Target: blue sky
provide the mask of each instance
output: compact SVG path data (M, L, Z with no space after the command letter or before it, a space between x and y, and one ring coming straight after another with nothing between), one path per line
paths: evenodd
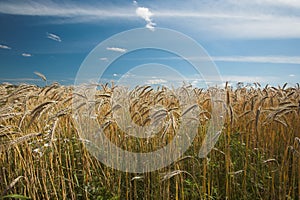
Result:
M204 48L214 61L219 70L223 80L233 83L239 81L247 83L259 82L263 84L269 83L273 85L283 84L287 82L293 85L299 81L300 71L300 0L192 0L182 1L178 0L126 1L98 1L84 1L72 0L58 1L42 0L38 1L9 0L0 2L0 82L7 82L18 83L25 82L30 83L43 84L33 72L37 71L45 74L50 82L56 81L62 84L72 84L79 68L86 57L99 43L118 33L132 29L145 27L153 31L158 28L169 28L183 33L197 41ZM113 77L117 78L132 66L154 62L160 63L176 68L184 68L185 64L170 54L146 50L135 55L130 54L114 63L110 71ZM121 47L114 46L110 51L122 51ZM190 82L196 81L188 78ZM104 57L99 59L106 61Z

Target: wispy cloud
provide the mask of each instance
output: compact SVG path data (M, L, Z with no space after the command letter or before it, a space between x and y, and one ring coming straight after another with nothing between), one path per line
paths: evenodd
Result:
M119 8L109 5L105 6L105 9L103 9L104 6L100 4L89 5L81 3L71 3L71 2L63 4L59 4L53 1L0 1L0 13L7 14L21 15L38 16L42 16L65 17L77 17L75 16L87 17L91 16L98 17L98 19L110 17L132 17L135 15L127 7L123 7Z
M106 49L110 51L113 51L123 53L127 51L128 50L124 48L114 47L107 47Z
M34 81L39 81L39 79L29 78L1 78L0 76L0 82L19 82Z
M245 1L235 0L226 0L234 4L245 4L245 6L249 6L258 5L264 7L268 6L269 7L273 7L271 6L277 7L281 7L281 8L285 7L294 8L300 7L300 2L297 0L255 0L253 1L249 0Z
M138 17L140 17L145 20L147 24L146 23L146 28L147 28L153 31L156 25L152 20L153 13L148 9L150 8L143 7L139 7L136 9L136 13Z
M169 81L162 79L150 79L146 81L146 84L152 84L150 85L161 84L166 83Z
M48 38L55 41L60 42L62 41L60 37L61 36L55 35L57 34L49 33L47 31L46 35L47 33L47 38Z
M207 35L211 37L226 38L255 38L300 38L300 1L288 0L254 0L256 1L248 0L226 0L222 1L189 1L189 4L180 3L175 6L158 6L153 8L157 21L164 25L168 24L177 27L185 28L187 30L205 33Z
M300 64L300 56L295 56L275 55L270 55L266 56L221 56L201 57L190 57L184 58L189 60L204 61L209 61L211 60L217 62L231 62L252 63L259 63L280 64ZM150 60L156 59L157 60L182 60L183 58L176 56L168 56L166 57L157 57L137 58L133 58L136 60L145 60L149 59Z
M20 54L24 57L31 57L32 55L33 54L25 53Z
M224 82L227 81L234 83L238 82L251 83L255 82L264 83L271 83L278 79L277 77L269 76L251 76L233 75L224 75L223 74L222 79Z
M259 63L263 63L282 64L300 64L300 56L296 57L298 56L216 56L211 58L215 61L230 62L244 62Z
M100 57L102 58L99 58L99 60L104 61L108 61L108 58L104 57Z
M280 77L282 76L256 76L230 75L223 75L222 77L223 83L223 87L225 84L225 82L229 82L229 84L233 86L237 84L239 82L241 82L245 84L249 83L251 84L257 82L261 84L262 86L265 85L271 85L275 86L280 85L286 83L290 83L288 84L292 86L294 85L298 82L299 82L295 76L285 76L287 75Z
M8 49L8 50L12 48L6 45L0 44L0 49Z
M200 78L190 77L187 81L193 85L200 86L198 85L203 85L203 83L207 84L211 86L222 84L221 85L225 84L225 82L229 82L232 86L233 85L239 82L247 83L251 83L258 82L262 84L271 84L282 81L281 80L280 77L272 76L249 75L239 75L230 74L226 75L221 75L221 77L222 81L220 83L220 77L216 77L212 76L213 77L209 77L205 80L203 80Z
M50 0L48 1L0 1L0 13L6 14L39 16L52 16L61 23L92 22L99 22L99 20L104 20L117 18L121 18L125 20L135 20L137 16L146 21L146 27L152 30L156 27L152 19L155 12L155 20L162 26L176 28L180 27L189 32L193 31L199 34L206 35L211 37L242 38L300 38L300 1L296 0L235 0L213 1L208 0L198 1L194 0L180 1L173 1L147 2L145 7L139 6L137 1L133 1L133 5L130 3L117 4L98 3L91 5L81 2L74 3L70 1L64 4L60 4Z

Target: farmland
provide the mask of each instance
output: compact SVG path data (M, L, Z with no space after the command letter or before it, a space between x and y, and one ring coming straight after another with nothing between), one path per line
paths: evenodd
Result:
M268 86L262 87L256 83L250 86L228 87L203 89L187 87L194 96L201 111L198 117L199 125L196 136L183 156L168 166L155 171L143 173L129 173L110 168L99 161L86 149L74 116L74 109L72 102L75 96L85 99L82 95L74 93L74 86L63 86L56 83L43 87L26 84L16 85L0 84L0 196L38 199L299 199L300 193L300 90L299 85L291 86L285 85L276 87ZM135 90L130 106L130 115L133 121L140 126L147 126L151 122L148 120L150 107L159 104L165 108L162 122L171 122L160 131L158 135L148 140L127 136L111 118L114 108L110 104L111 97L114 93L115 85L99 85L95 99L97 107L94 118L100 124L109 140L128 151L137 152L149 152L158 149L171 142L174 138L184 112L176 99L167 95L167 89L142 86ZM198 154L207 131L212 108L210 101L211 91L219 90L225 95L222 104L225 108L223 128L218 141L206 158L199 158ZM80 106L75 108L80 110Z

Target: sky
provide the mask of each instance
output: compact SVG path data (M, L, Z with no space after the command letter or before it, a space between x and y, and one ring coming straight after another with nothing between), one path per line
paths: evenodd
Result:
M100 44L119 33L143 27L153 33L161 28L173 30L181 33L196 41L210 57L220 74L222 81L228 81L233 84L237 82L249 83L258 82L263 85L268 84L276 86L286 83L293 85L299 82L300 72L300 1L296 0L167 0L139 0L135 1L125 0L114 0L110 1L98 0L88 0L84 1L74 0L36 0L0 0L0 82L8 82L16 84L22 83L45 84L34 72L40 72L47 77L48 83L55 82L68 85L73 84L80 68L93 50ZM130 52L127 47L116 44L104 47L106 51L121 56L113 62L103 55L99 55L99 69L110 62L106 78L124 80L134 74L134 67L143 66L135 72L152 74L149 80L144 77L146 83L164 83L172 70L160 70L173 68L185 77L186 81L196 85L200 82L187 61L171 52L167 52L155 49L143 49L138 51ZM198 59L194 57L189 59Z

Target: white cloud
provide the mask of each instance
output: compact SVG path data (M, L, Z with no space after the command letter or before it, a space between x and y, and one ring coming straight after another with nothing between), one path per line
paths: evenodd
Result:
M190 60L201 61L212 61L210 60L217 62L235 62L256 63L260 63L281 64L300 64L300 56L294 56L274 55L271 55L267 56L221 56L201 57L187 57L186 59ZM154 58L157 60L182 60L183 58L176 56L170 56L166 57ZM145 59L155 59L150 57L149 57ZM134 58L137 60L140 58ZM142 58L140 59L144 59L146 58Z
M295 77L295 74L289 74L290 77Z
M152 31L156 30L155 29L155 26L156 24L152 22L148 22L150 23L147 23L145 27Z
M0 49L8 49L8 50L12 48L6 45L0 44Z
M247 38L251 39L262 38L300 38L300 1L292 0L242 0L244 1L236 0L212 1L192 1L188 4L179 3L175 6L158 6L152 9L155 11L155 15L162 25L166 26L167 25L178 28L185 28L185 30L194 31L198 34L201 33L210 37L227 38ZM176 8L180 6L180 10Z
M280 17L274 17L264 20L252 21L248 20L232 23L227 22L227 23L217 25L213 28L212 28L215 33L219 31L223 34L223 37L227 37L244 38L270 38L300 38L300 18Z
M103 8L104 6L100 4L93 4L92 6L80 3L74 4L76 3L65 3L67 4L56 3L53 1L14 1L16 2L10 1L0 1L0 13L7 14L21 15L38 16L42 16L65 17L90 17L92 16L100 18L115 17L132 17L135 15L126 7L117 8L110 5L106 6L104 10Z
M121 77L126 78L131 78L136 77L136 74L134 74L129 71L129 72L126 73Z
M127 50L128 49L116 47L107 47L106 49L110 51L120 52L121 53L125 53Z
M146 23L146 28L151 29L149 30L154 30L156 24L153 22L152 21L151 16L152 18L153 14L148 8L144 7L138 7L136 10L136 14L139 18L140 17L145 20L147 24Z
M151 16L153 16L152 12L147 8L143 7L138 7L136 10L137 17L138 16L142 18L147 22L151 22Z
M298 0L255 0L257 1L253 1L253 3L262 4L270 6L281 6L279 7L285 6L294 8L296 7L300 7L300 1Z
M267 85L265 84L276 86L279 84L283 84L287 82L291 85L293 85L298 82L296 79L292 80L294 78L287 79L286 77L282 76L256 76L238 75L223 75L222 78L224 84L227 80L233 86L239 82L241 82L245 84L248 83L253 83L257 82L261 84L264 87L263 85Z
M147 80L146 83L147 84L152 84L150 85L159 84L167 83L167 81L163 79L149 79L151 80Z
M0 81L3 82L5 81L10 82L19 82L34 81L39 81L39 79L27 78L0 78Z
M24 57L31 57L32 55L28 53L22 53L21 55Z
M215 61L232 62L242 62L259 63L263 63L282 64L300 64L300 56L296 57L298 56L216 56L211 58Z
M300 38L300 0L235 0L213 1L208 0L200 1L193 0L183 1L161 1L154 3L149 2L147 5L151 5L151 11L146 7L139 7L137 1L132 1L135 6L130 3L125 5L120 6L104 3L97 3L92 5L88 5L84 3L75 3L70 1L65 4L61 4L50 0L48 1L0 1L0 13L7 14L39 16L51 16L55 17L51 22L56 21L56 23L96 22L107 19L120 18L127 20L134 20L137 15L146 21L146 27L153 31L155 24L152 20L153 15L152 10L155 14L156 20L163 26L169 28L181 28L189 33L192 31L198 34L221 38L247 38L251 39L264 38Z
M60 36L57 35L52 33L45 33L47 34L47 38L48 38L55 41L60 42L62 41L60 37Z
M104 61L108 61L108 58L104 57L100 57L102 58L99 58L99 60Z
M256 82L263 83L273 83L278 81L279 79L278 77L270 76L251 76L233 75L222 75L222 79L224 83L225 82L227 81L231 83L243 82L244 83L252 83Z
M157 10L155 11L157 18L161 20L160 24L167 25L165 24L183 28L197 32L202 31L208 35L220 38L287 38L300 38L300 16L291 14L282 13L278 10L267 12L261 12L253 10L249 10L241 7L239 11L233 10L232 11L220 8L215 10L200 10L196 12L190 9L188 10L177 11L173 10ZM300 9L297 10L300 14Z
M202 87L206 87L206 85L211 86L219 85L223 85L226 81L230 83L230 85L234 85L239 82L247 83L251 83L258 82L262 84L272 84L286 81L279 77L274 76L254 75L243 75L229 74L223 75L225 74L220 74L220 76L209 76L205 78L207 79L203 79L203 77L198 77L198 78L194 76L187 77L187 82L192 84L193 86Z

